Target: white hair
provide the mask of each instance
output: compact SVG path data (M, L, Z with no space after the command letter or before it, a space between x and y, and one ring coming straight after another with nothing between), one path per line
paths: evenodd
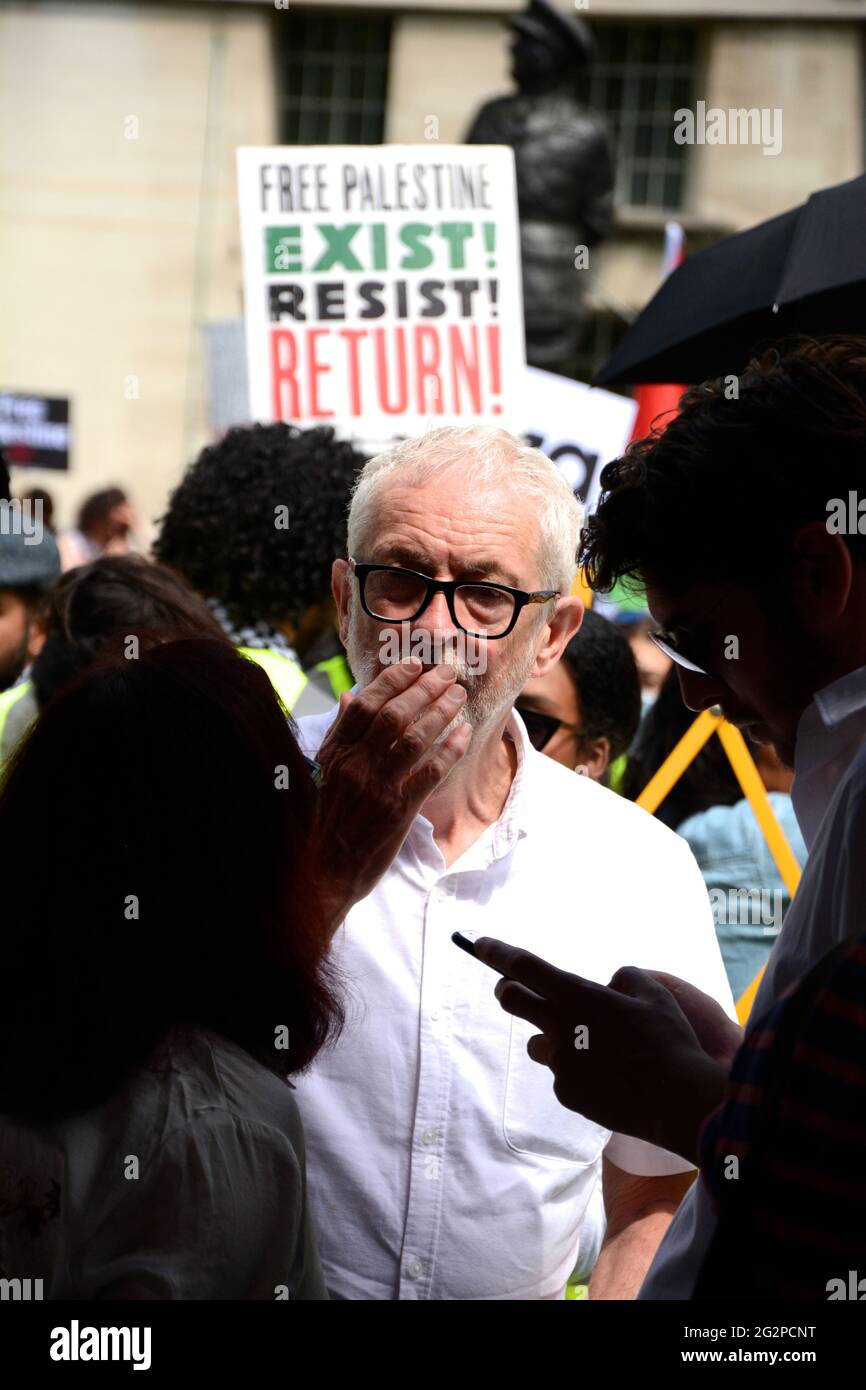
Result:
M348 518L348 555L361 556L374 534L377 497L389 478L415 488L451 470L459 474L460 487L475 498L480 492L510 489L535 502L540 535L538 559L542 586L569 593L576 574L576 557L585 511L560 470L539 450L526 446L503 429L479 425L439 427L415 438L408 439L367 461L354 488Z

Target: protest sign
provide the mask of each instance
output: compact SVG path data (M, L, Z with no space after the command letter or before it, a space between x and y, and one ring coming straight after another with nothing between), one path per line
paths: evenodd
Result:
M513 154L507 146L428 146L244 148L237 152L244 271L246 336L251 418L308 424L330 422L345 436L381 438L417 433L435 423L495 423L515 428L514 406L524 373L523 320Z
M0 391L0 444L9 463L21 466L26 465L50 469L67 470L69 465L70 425L69 399L49 397L28 393Z
M522 396L522 433L526 439L555 461L589 512L594 507L599 493L599 477L605 464L623 453L630 439L638 404L626 397L528 366Z

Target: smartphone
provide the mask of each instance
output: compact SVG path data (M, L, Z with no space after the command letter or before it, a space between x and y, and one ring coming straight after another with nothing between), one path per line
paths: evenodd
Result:
M451 939L456 945L482 963L487 965L487 962L481 961L475 950L475 942L456 931L451 934ZM489 966L488 968L494 969L504 978L509 978L500 972L497 967Z

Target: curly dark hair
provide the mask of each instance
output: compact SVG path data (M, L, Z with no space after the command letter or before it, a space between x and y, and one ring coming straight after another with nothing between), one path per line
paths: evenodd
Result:
M771 577L785 560L793 531L811 521L827 522L830 501L866 487L866 337L834 335L818 339L798 337L783 341L752 360L740 377L724 377L689 388L681 398L679 412L665 427L630 445L624 455L606 466L601 475L602 496L583 533L578 559L593 590L607 593L619 579L650 579L666 588L688 583L724 583L735 575L747 583ZM855 534L845 538L854 556L866 554L866 538Z
M345 556L346 518L351 489L366 459L348 443L337 440L331 427L303 429L286 423L232 427L220 441L203 449L171 496L153 552L159 560L180 573L197 591L224 604L233 622L244 627L258 622L298 624L307 609L329 597L332 560ZM280 507L288 507L288 528L276 525Z
M562 656L577 688L581 712L581 724L587 739L608 738L611 763L628 749L638 728L641 711L641 695L637 666L628 641L613 623L591 609L586 609L579 632L568 642Z

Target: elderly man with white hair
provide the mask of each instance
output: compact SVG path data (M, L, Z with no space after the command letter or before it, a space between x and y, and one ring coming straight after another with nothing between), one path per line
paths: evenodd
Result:
M590 1297L632 1298L693 1174L690 1162L565 1111L554 1094L550 1073L526 1055L531 1026L503 1012L494 995L495 976L451 942L452 933L495 936L605 984L620 966L634 965L677 973L733 1009L703 881L686 843L635 805L533 750L513 702L527 680L548 672L580 625L583 605L572 593L582 509L553 463L501 430L475 426L435 429L369 461L359 479L349 511L347 560L334 561L333 586L344 644L359 685L331 712L299 722L302 747L328 770L329 729L405 646L428 668L457 668L454 729L467 726L468 750L424 804L393 863L370 894L351 909L334 939L331 955L349 990L347 1025L338 1043L297 1080L297 1096L306 1128L310 1197L326 1280L332 1297L355 1299L558 1299L575 1264L588 1265L598 1233L598 1184L602 1182L608 1229L592 1277ZM369 786L387 776L387 760L369 760ZM580 1018L575 1018L575 1047L593 1047ZM411 723L394 736L412 741Z

